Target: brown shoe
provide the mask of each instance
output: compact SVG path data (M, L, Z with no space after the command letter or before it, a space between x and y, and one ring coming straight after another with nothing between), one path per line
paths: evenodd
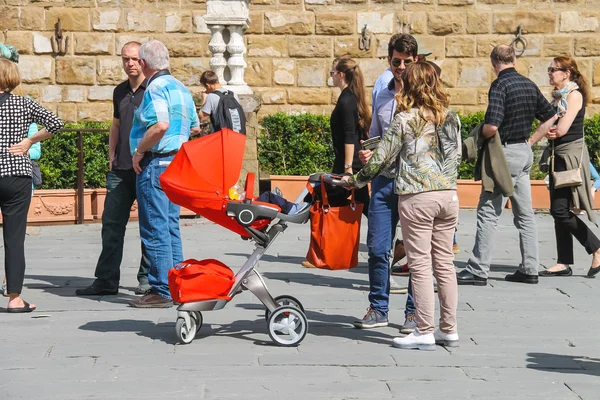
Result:
M401 260L406 256L406 253L404 245L402 240L397 240L395 244L394 251L394 255L393 259L392 266L394 265Z
M157 294L149 293L143 296L139 299L134 301L129 302L130 306L138 308L167 308L173 306L173 301L165 298Z
M453 253L456 254L460 252L460 249L457 243L454 243L453 246Z
M313 264L305 260L306 261L304 261L300 264L306 268L316 268Z

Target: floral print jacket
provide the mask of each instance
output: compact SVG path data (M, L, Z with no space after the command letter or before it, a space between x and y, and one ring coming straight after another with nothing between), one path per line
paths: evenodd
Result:
M461 128L459 116L453 111L448 111L444 123L436 129L433 122L425 120L419 113L418 109L414 108L409 111L398 113L367 164L355 175L348 181L354 187L363 187L377 175L395 162L397 167L396 172L395 193L401 195L412 194L431 191L456 189L458 169L461 159Z

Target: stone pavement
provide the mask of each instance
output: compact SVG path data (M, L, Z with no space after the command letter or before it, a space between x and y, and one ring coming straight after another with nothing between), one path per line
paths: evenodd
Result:
M461 347L430 352L394 349L390 344L403 321L404 295L392 295L390 327L363 331L352 328L351 322L365 313L367 306L366 246L361 246L361 265L350 271L326 271L305 269L300 266L307 248L308 226L291 226L274 244L259 266L273 295L290 294L303 302L309 322L309 333L298 348L281 348L271 344L267 333L263 306L247 291L238 296L223 310L204 313L204 325L198 337L190 345L177 345L174 331L175 309L147 310L128 308L126 301L133 299L139 253L138 224L131 223L127 234L120 295L79 299L73 295L76 288L90 284L99 250L101 225L32 227L26 243L28 264L24 293L25 299L38 305L38 311L28 315L0 314L0 399L114 399L183 398L206 399L524 399L600 399L600 351L598 335L600 328L600 279L585 278L590 259L577 244L574 277L540 279L540 285L509 284L501 278L514 270L519 258L517 235L509 210L500 221L490 284L486 287L460 287L458 318ZM227 230L199 219L181 221L186 258L218 258L236 270L254 247ZM474 211L461 211L458 235L461 251L455 260L458 267L464 266L474 241L475 219ZM552 218L546 214L538 214L541 264L550 266L555 256ZM406 278L397 278L400 283L406 284Z

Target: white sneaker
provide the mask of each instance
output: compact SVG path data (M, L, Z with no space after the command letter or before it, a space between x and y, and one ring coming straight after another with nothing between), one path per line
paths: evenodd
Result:
M459 337L457 333L445 333L438 329L434 333L435 343L447 347L459 347Z
M427 334L420 334L418 330L416 330L405 337L399 337L393 339L393 346L403 349L415 349L432 351L436 349L435 339L433 333Z
M417 326L415 315L416 314L409 314L406 318L404 323L400 330L400 333L407 334L409 334L416 330Z

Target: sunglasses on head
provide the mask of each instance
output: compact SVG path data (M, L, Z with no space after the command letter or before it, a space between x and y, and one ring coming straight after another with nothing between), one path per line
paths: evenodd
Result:
M553 73L557 71L562 71L564 72L568 70L564 68L554 67L548 67L547 71L550 73Z
M399 67L401 64L403 61L405 66L406 66L413 62L412 61L411 59L405 59L393 58L391 61L392 66L397 67Z

